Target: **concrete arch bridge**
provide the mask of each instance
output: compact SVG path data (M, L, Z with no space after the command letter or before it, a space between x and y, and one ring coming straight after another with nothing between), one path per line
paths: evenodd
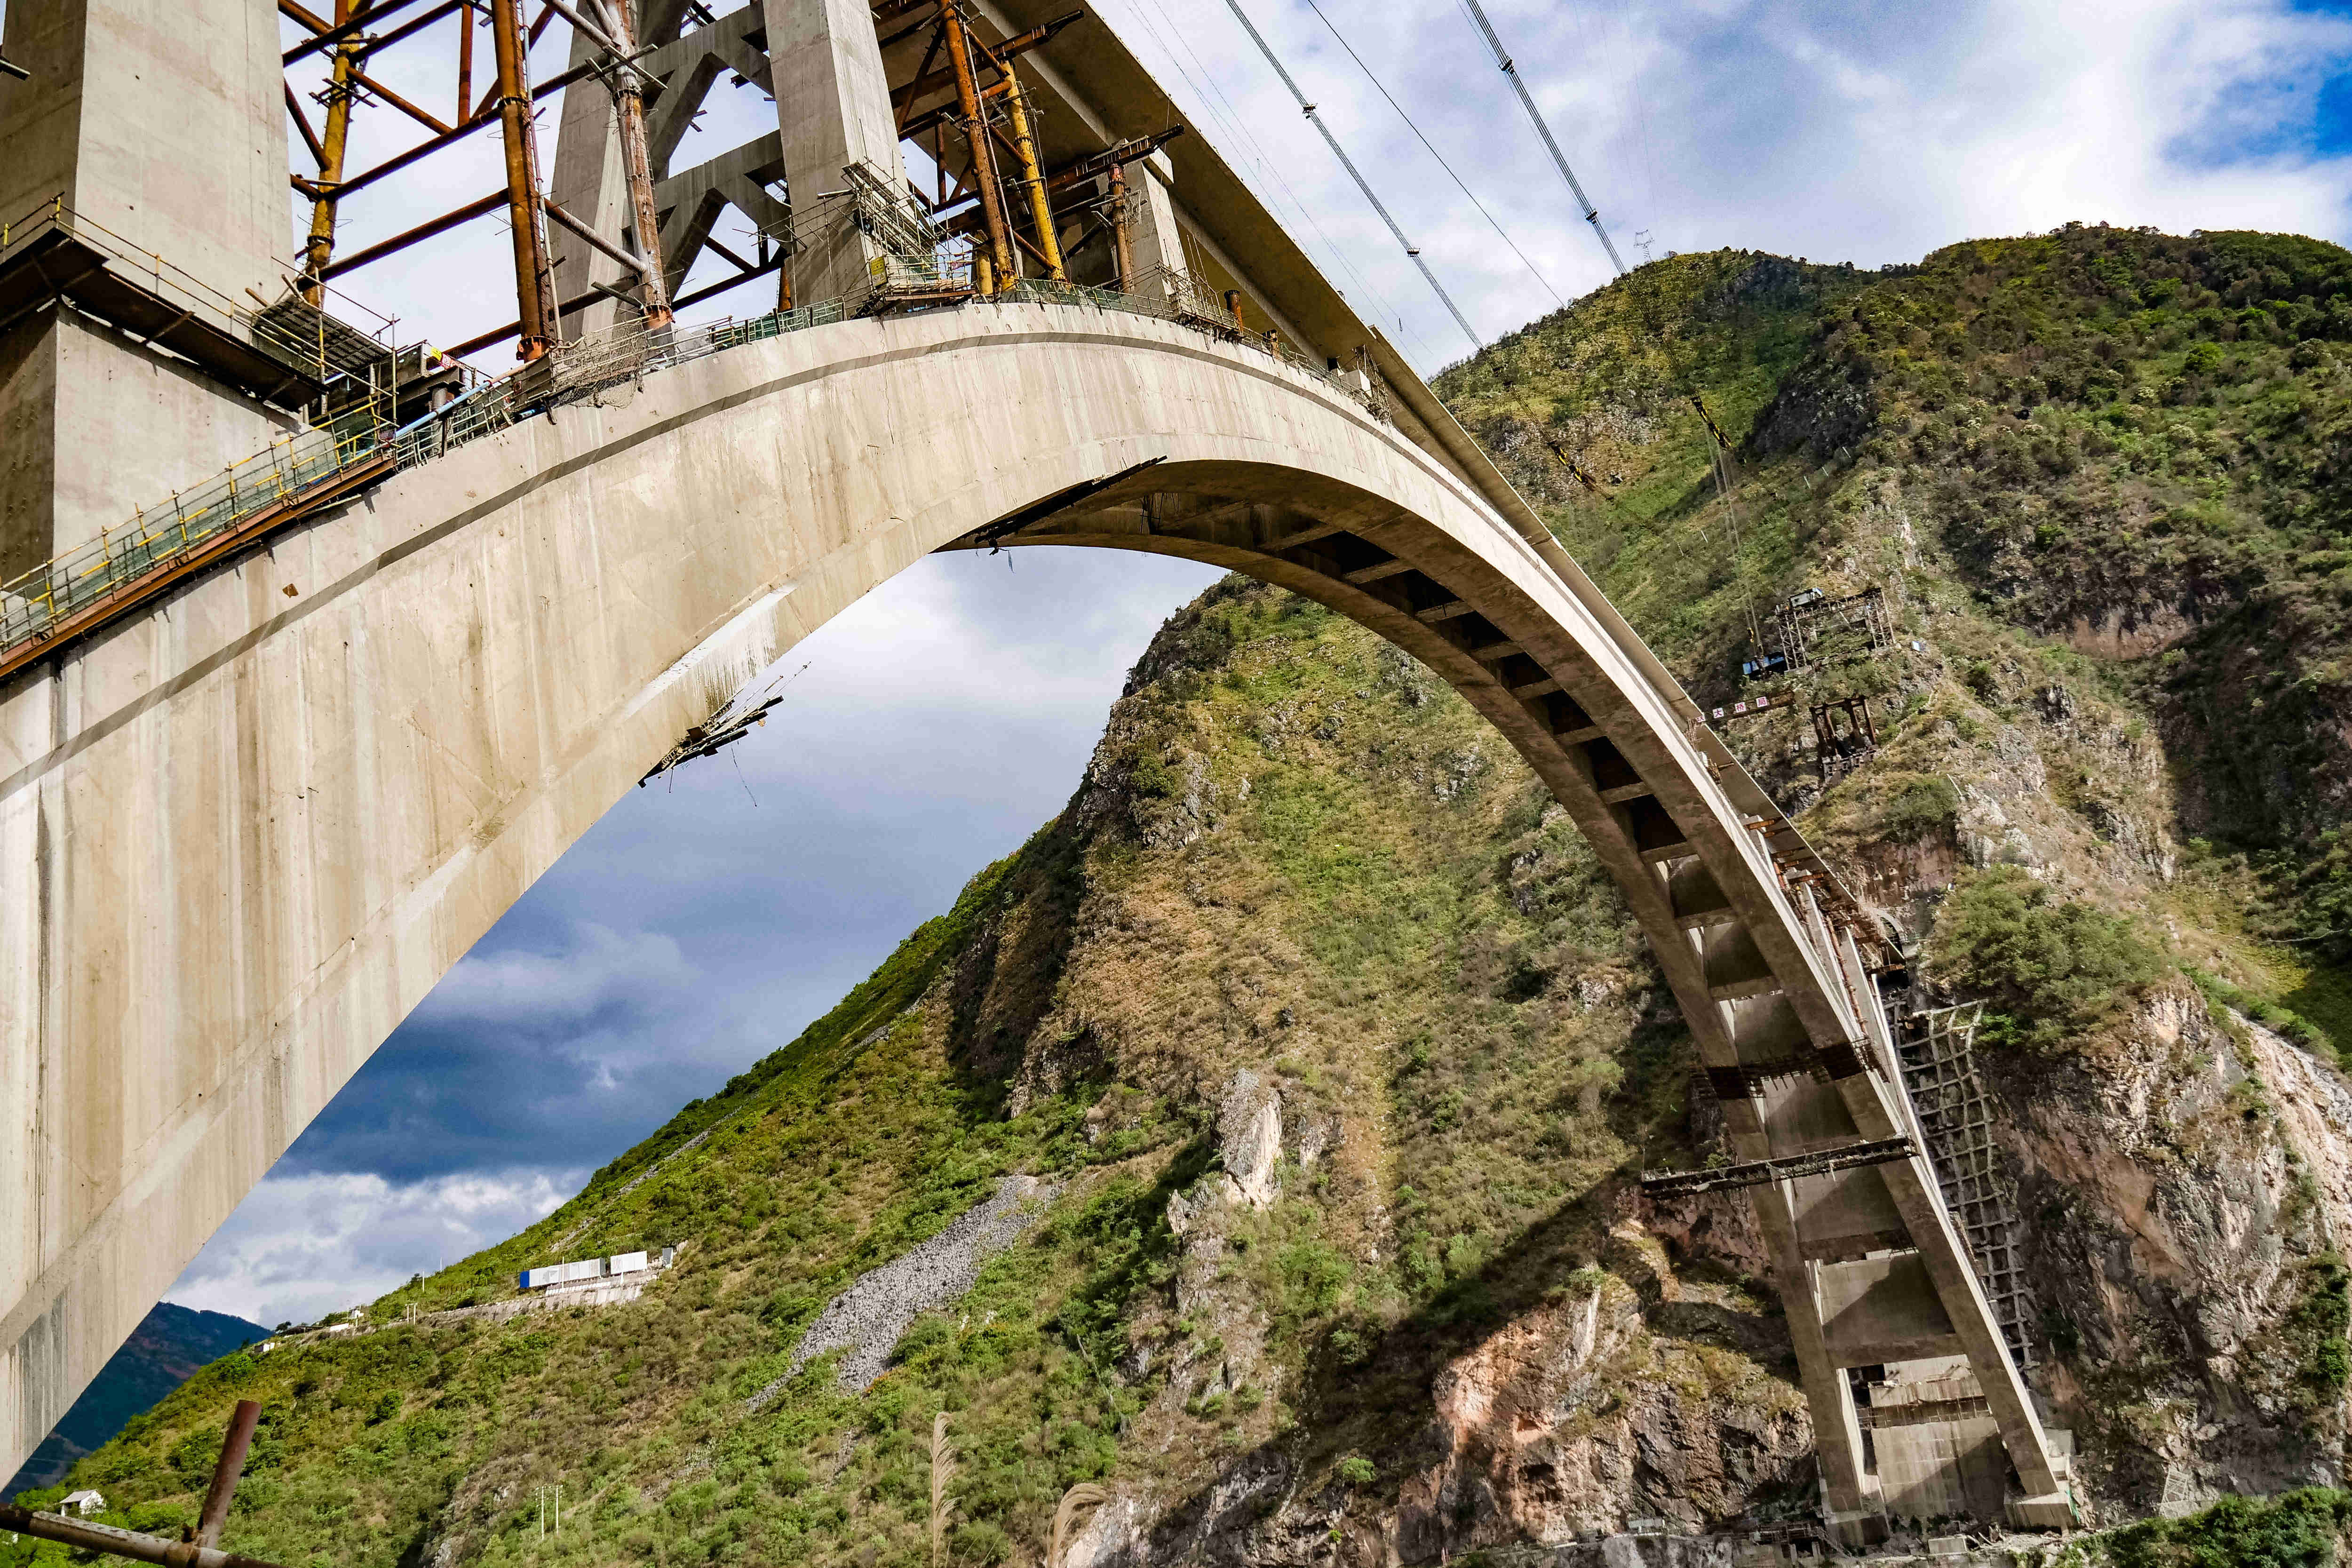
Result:
M706 673L740 679L932 550L1077 543L1183 555L1274 581L1365 623L1436 669L1496 724L1572 813L1637 912L1721 1090L1740 1159L1790 1162L1854 1149L1869 1161L1756 1185L1837 1510L1859 1521L1878 1512L1846 1368L1959 1357L1935 1415L2006 1458L2020 1496L2061 1493L2042 1431L1916 1142L1856 937L1860 914L1599 593L1433 403L1420 441L1323 377L1178 323L1078 307L1013 304L816 327L663 371L407 470L0 689L0 957L8 1102L6 1252L14 1288L0 1331L11 1456L31 1446L281 1151L500 913L708 710Z
M761 0L722 16L682 0L577 0L588 14L633 13L645 142L624 159L612 68L581 31L547 198L524 156L508 159L514 211L551 211L581 243L548 271L563 350L501 384L526 418L457 446L381 446L294 511L23 641L0 599L0 1473L12 1472L270 1164L498 916L709 710L709 683L740 679L916 559L940 549L1072 543L1179 554L1261 576L1350 615L1429 664L1487 716L1573 814L1639 917L1692 1029L1737 1155L1769 1243L1818 1437L1827 1520L1849 1541L1882 1535L1887 1513L2068 1520L2066 1483L1930 1164L1874 986L1870 921L1705 724L1699 711L1425 387L1197 134L1168 141L1167 100L1106 27L1037 0ZM60 221L0 235L0 578L86 558L100 532L327 407L275 354L288 322L324 345L330 324L278 289L288 234L279 22L251 0L19 0L8 40L31 77L0 83L0 209L51 202ZM729 205L755 220L800 300L860 300L870 278L937 288L938 238L984 210L995 276L961 308L857 319L810 307L556 407L523 393L577 366L630 279L691 267ZM670 168L703 98L723 79L773 95L778 129L690 168ZM387 0L287 53L323 48L411 0ZM939 200L910 187L901 143L933 159ZM503 113L526 142L528 94L506 85ZM1019 188L1031 226L1012 233L997 196ZM1019 154L1022 180L992 174L991 142ZM525 48L511 0L490 0L509 44Z

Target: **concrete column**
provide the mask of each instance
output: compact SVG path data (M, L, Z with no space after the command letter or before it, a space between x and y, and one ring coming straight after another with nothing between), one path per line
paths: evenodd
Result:
M795 302L811 303L841 296L866 285L868 261L881 249L846 220L845 203L819 201L823 194L844 189L845 167L862 161L878 171L894 193L906 184L896 120L870 9L865 0L766 0L767 32L782 147L798 252L791 262Z
M8 6L7 47L32 76L0 82L0 221L13 222L60 194L73 213L235 300L249 304L248 288L274 300L294 237L276 13L249 0L187 0L162 7L130 0L16 0ZM33 313L0 334L0 579L30 568L264 446L284 423L256 404L96 321L57 308Z
M1139 278L1151 275L1161 268L1173 276L1184 276L1187 268L1174 203L1170 189L1173 173L1164 153L1155 153L1127 167L1127 182L1131 212L1130 244Z
M1811 1267L1802 1257L1786 1184L1775 1183L1755 1189L1754 1205L1768 1248L1815 1433L1819 1467L1828 1510L1837 1517L1838 1538L1846 1544L1864 1544L1885 1537L1885 1524L1875 1489L1864 1466L1862 1433L1845 1375L1828 1351Z
M550 193L555 204L604 236L618 236L628 224L627 199L612 96L593 79L563 91ZM634 281L625 268L560 227L551 227L551 238L556 253L555 280L559 304L583 295L597 282L625 289ZM618 319L620 308L613 299L602 298L560 321L561 336L568 342L612 327ZM594 43L575 32L570 63L578 66L599 52ZM641 237L640 246L650 248L652 240Z

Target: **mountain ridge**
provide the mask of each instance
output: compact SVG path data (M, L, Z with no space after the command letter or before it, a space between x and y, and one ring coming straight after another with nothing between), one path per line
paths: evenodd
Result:
M93 1452L205 1365L247 1344L268 1338L268 1329L234 1315L183 1307L167 1301L154 1307L7 1484L0 1497L55 1486L79 1459Z
M444 1331L395 1329L214 1366L76 1470L152 1524L191 1514L197 1461L240 1393L269 1406L231 1544L281 1562L492 1562L522 1552L533 1487L563 1481L583 1533L528 1549L584 1563L665 1556L871 1565L927 1560L930 1420L944 1412L961 1460L949 1556L976 1568L1035 1560L1069 1486L1113 1490L1071 1548L1071 1568L1180 1561L1380 1568L1665 1521L1691 1531L1813 1509L1810 1429L1753 1222L1738 1200L1642 1198L1642 1165L1704 1159L1718 1128L1679 1018L1606 876L1523 763L1428 670L1314 604L1230 579L1171 618L1137 666L1069 805L805 1032L598 1173L580 1195L516 1238L373 1303L373 1319L497 1298L562 1236L575 1255L696 1242L640 1303ZM1725 251L1654 263L1441 375L1438 389L1703 704L1738 700L1738 662L1797 590L1883 591L1897 636L1874 656L1768 683L1774 708L1726 724L1727 739L1917 957L1925 1000L1983 1002L1982 1062L2032 1281L2035 1390L2080 1445L2083 1500L2102 1521L2342 1478L2350 1309L2332 1237L2352 1222L2343 846L2347 731L2298 727L2343 703L2338 452L2352 427L2352 254L2293 237L2069 228L1960 246L1881 273ZM939 1235L1015 1174L1057 1183L1057 1196L953 1305L918 1316L863 1394L838 1384L839 1352L794 1363L805 1330L848 1285ZM1802 710L1831 699L1870 703L1881 744L1862 759L1821 758ZM2315 1493L2257 1521L2323 1544L2344 1514ZM1726 494L1693 394L1738 446ZM372 1521L363 1537L318 1527L322 1510ZM2179 1538L2257 1527L2225 1510Z

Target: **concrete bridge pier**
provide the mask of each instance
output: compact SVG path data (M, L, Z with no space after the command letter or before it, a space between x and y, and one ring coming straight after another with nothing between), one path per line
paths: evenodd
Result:
M292 240L276 15L248 0L14 0L7 7L7 47L31 75L0 82L0 223L10 226L5 258L44 240L36 215L50 202L167 279L196 279L217 300L253 306L248 288L271 300L283 290L277 260ZM0 581L6 581L123 521L132 511L253 453L292 422L290 416L76 305L70 298L39 302L0 326ZM175 157L174 152L201 147L202 158ZM80 263L54 263L60 279Z
M793 214L796 251L790 262L795 300L826 300L849 294L866 281L868 262L885 252L874 238L847 219L845 198L827 195L844 189L845 169L860 164L883 177L892 196L903 205L906 176L890 93L868 0L763 0L783 163Z

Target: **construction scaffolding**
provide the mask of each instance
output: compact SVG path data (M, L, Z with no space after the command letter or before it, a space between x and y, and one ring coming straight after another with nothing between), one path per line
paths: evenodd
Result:
M1973 1061L1972 1040L1984 1009L1979 1003L1901 1015L1897 1021L1897 1052L1901 1071L1946 1202L1972 1254L1977 1273L2013 1359L2021 1372L2034 1364L2029 1325L2032 1303L2031 1287L2020 1262L2013 1186L2002 1167L1990 1132L1998 1115Z
M1748 1187L1824 1174L1853 1168L1907 1160L1918 1152L1908 1136L1865 1142L1792 1156L1711 1166L1691 1171L1644 1171L1640 1181L1644 1194L1654 1199L1689 1196L1720 1189Z
M1882 589L1874 586L1855 595L1832 600L1819 589L1804 589L1786 601L1775 614L1781 652L1790 671L1799 672L1855 658L1872 658L1890 650L1894 645L1892 623Z
M1812 704L1810 714L1813 731L1817 767L1824 786L1876 751L1879 744L1867 697L1848 697Z

